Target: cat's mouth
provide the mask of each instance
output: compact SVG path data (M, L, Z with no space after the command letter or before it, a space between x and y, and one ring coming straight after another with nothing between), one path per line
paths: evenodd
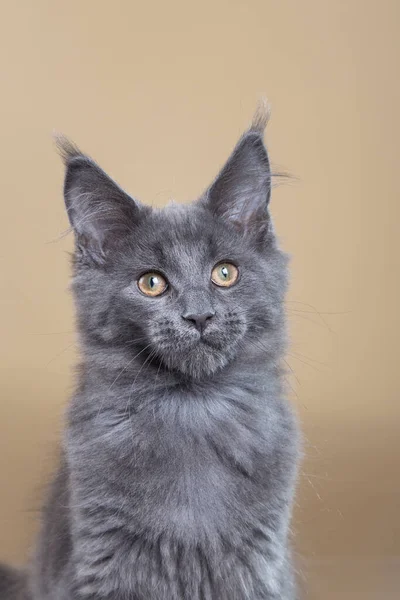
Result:
M198 332L196 336L192 334L178 339L178 347L182 346L185 351L190 352L195 352L200 350L203 348L213 350L221 350L229 344L228 340L224 340L222 335L216 332L203 331L205 332ZM172 342L174 345L174 340Z
M225 337L217 332L206 331L200 335L178 336L175 338L171 336L165 340L160 340L155 344L157 354L162 362L168 369L181 372L194 378L200 379L205 376L209 376L226 366L236 355L237 341L237 336Z
M233 314L217 322L210 323L201 332L193 327L183 328L181 322L164 318L160 321L153 323L154 327L151 332L150 340L152 350L157 356L161 363L169 370L177 371L196 378L210 375L224 367L235 357L240 346L240 342L247 331L247 323Z

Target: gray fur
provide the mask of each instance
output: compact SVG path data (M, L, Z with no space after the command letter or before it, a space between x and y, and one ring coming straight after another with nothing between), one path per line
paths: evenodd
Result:
M260 126L267 121L258 115L254 126L243 136L220 175L197 202L183 206L171 205L161 210L147 208L128 196L90 159L69 143L60 141L66 165L65 201L76 239L73 280L82 358L78 371L77 388L68 410L62 462L51 487L29 580L29 599L47 600L294 600L296 596L288 539L298 452L297 423L284 396L281 362L286 345L284 307L288 260L278 247L268 210L272 176ZM152 299L141 294L136 283L142 272L156 269L168 277L169 287L164 295ZM232 288L218 288L209 280L213 266L224 259L236 263L241 275ZM181 315L211 311L216 313L202 335ZM18 592L1 595L1 599L18 600Z

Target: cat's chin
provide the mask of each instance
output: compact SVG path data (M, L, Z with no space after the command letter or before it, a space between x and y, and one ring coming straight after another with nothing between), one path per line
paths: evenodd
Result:
M217 348L204 340L199 340L191 349L184 352L176 351L160 357L169 369L180 372L186 376L195 379L202 379L208 377L221 370L233 359L234 355L233 350Z

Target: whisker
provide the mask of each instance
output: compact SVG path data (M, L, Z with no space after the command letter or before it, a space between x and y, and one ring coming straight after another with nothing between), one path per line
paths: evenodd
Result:
M132 397L131 394L137 379L148 361L148 368L150 366L153 359L156 355L155 349L148 356L144 362L141 366L132 384L128 397L128 401L125 410L125 415L128 411L128 418L130 425L132 444L133 446L133 430L131 425L132 423L131 418L132 420L131 411L131 401Z
M288 352L288 356L292 357L293 359L297 360L307 366L314 369L319 372L323 372L321 370L316 368L315 365L312 364L304 360L303 360L297 356L296 356L290 352Z
M135 359L139 357L145 350L151 346L151 343L150 343L146 346L133 357L124 367L118 374L117 376L111 384L108 389L109 392L113 386L122 374L132 363Z
M54 361L67 351L73 346L78 347L77 343L75 341L69 344L69 345L59 352L45 364L45 367L47 367Z
M119 372L116 377L111 384L108 389L107 392L109 392L113 386L122 374L124 372L125 372L138 356L148 348L151 344L149 344L145 347L131 359L129 361ZM98 419L107 397L107 394L105 394L97 412L97 414L95 418L95 424L97 420Z

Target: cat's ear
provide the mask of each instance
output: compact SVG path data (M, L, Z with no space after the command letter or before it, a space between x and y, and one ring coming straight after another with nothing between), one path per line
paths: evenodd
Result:
M262 102L258 107L249 130L242 136L222 170L207 191L201 202L205 202L214 214L224 219L246 234L252 233L258 237L267 231L269 218L267 208L269 203L271 191L271 171L267 151L263 141L263 134L268 121L270 113L268 103Z
M69 219L75 234L77 250L81 259L98 265L105 264L107 253L122 239L134 230L145 209L127 194L89 157L81 153L79 149L67 139L61 136L56 136L56 143L65 164L66 170L64 186L64 198Z

